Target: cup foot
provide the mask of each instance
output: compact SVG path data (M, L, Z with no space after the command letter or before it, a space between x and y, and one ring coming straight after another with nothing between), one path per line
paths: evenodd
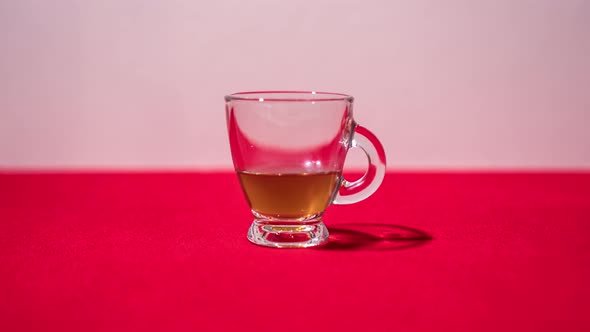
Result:
M255 244L268 247L285 248L303 248L317 246L326 242L329 234L327 228L321 220L313 221L307 221L303 223L284 222L284 224L279 221L254 220L248 231L248 237L249 241Z

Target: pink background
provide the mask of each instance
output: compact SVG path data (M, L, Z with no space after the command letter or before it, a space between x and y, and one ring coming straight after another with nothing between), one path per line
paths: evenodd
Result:
M387 150L390 168L590 168L590 1L577 0L388 1L384 0L342 1L312 0L288 2L271 0L167 1L123 0L0 1L0 167L67 168L231 168L231 160L226 136L223 95L240 90L279 89L302 89L344 92L356 96L356 119L380 137Z

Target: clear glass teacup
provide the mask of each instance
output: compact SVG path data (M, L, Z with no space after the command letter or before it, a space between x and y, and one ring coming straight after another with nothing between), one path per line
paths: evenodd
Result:
M321 218L327 207L332 204L351 204L367 198L377 190L385 175L386 158L382 145L372 133L355 122L352 115L353 97L346 94L319 92L285 91L265 91L261 92L241 92L225 96L228 132L233 162L248 203L255 218L248 232L248 239L255 244L272 247L307 247L319 245L328 239L328 231ZM353 182L346 181L341 175L348 150L355 147L361 148L368 156L369 166L363 177Z

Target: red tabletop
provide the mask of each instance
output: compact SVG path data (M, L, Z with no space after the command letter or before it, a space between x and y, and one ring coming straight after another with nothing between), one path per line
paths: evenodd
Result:
M324 219L331 233L329 245L314 249L270 249L249 244L245 233L252 219L234 174L0 174L0 331L34 330L87 331L135 330L152 331L179 330L206 331L230 330L307 331L334 330L367 331L421 331L425 330L474 331L590 331L590 174L388 174L378 193L357 205L330 207Z

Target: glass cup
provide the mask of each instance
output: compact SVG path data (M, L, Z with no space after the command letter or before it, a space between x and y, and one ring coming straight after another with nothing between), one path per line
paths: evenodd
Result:
M385 175L386 158L382 145L370 131L355 122L352 115L353 96L336 93L289 91L265 91L261 92L241 92L225 96L228 132L233 162L242 188L255 219L248 232L248 239L255 244L272 247L307 247L319 245L328 239L328 231L321 218L327 207L332 204L351 204L367 198L378 189ZM348 149L360 147L367 154L369 166L364 176L353 182L346 181L341 174Z

